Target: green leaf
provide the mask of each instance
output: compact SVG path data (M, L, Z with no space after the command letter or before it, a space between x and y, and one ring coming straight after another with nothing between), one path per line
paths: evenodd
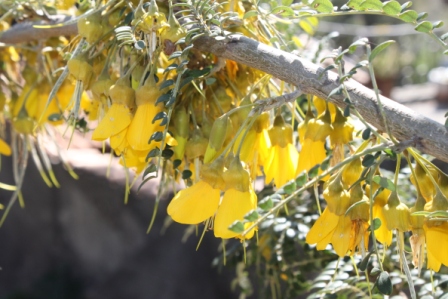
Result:
M182 55L182 51L177 51L173 52L169 57L168 60L172 60L173 59L181 56Z
M381 272L377 279L376 284L378 289L382 294L386 295L390 295L392 292L393 291L391 279L390 278L388 272L384 271L382 272Z
M167 93L162 95L157 99L155 104L157 105L159 103L164 102L162 103L168 102L172 95L171 96L171 92L169 92Z
M177 159L173 161L173 168L176 169L182 164L182 160L178 159Z
M398 15L399 18L403 21L409 23L413 23L417 20L418 16L418 13L414 10L408 10Z
M294 1L295 0L282 0L282 5L286 6L290 6Z
M446 33L444 34L440 37L444 42L448 37L448 33ZM446 115L445 113L445 117L447 117L448 112Z
M382 51L388 47L396 41L393 40L389 40L380 44L373 49L369 58L369 62L372 62L377 55Z
M368 39L366 38L361 38L356 41L349 46L349 53L354 53L356 50L358 46L364 46L368 43Z
M252 18L250 17L258 16L258 11L254 10L252 10L247 12L246 12L243 17L243 19Z
M157 170L157 166L154 164L150 164L149 167L146 168L143 174L143 178L149 173L156 172Z
M170 79L165 81L160 85L159 90L163 90L163 89L172 85L174 85L175 81L174 83L174 80Z
M288 6L278 6L274 8L269 14L279 14L283 16L294 16L294 11Z
M171 149L167 148L163 150L161 156L166 159L168 160L169 159L174 155L174 151Z
M433 29L442 27L444 24L444 22L442 21L436 21L432 23L433 27Z
M369 10L376 10L381 11L383 6L383 3L379 0L366 0L362 2L360 6L362 8L360 9Z
M380 219L378 218L374 218L373 221L373 229L376 230L380 228L382 223Z
M401 12L405 12L404 11L412 6L412 1L408 1L401 5Z
M419 211L411 213L412 216L425 216L425 217L427 216L432 212L422 211Z
M236 233L237 233L241 234L240 233L244 232L244 226L243 222L239 221L236 221L234 222L230 225L228 229Z
M333 12L333 5L331 1L329 0L316 0L311 3L310 7L321 13L329 13Z
M375 160L375 157L373 155L369 154L365 155L362 161L362 165L365 167L369 167L374 164Z
M341 85L337 87L331 91L327 98L329 98L334 95L338 95L342 94L343 90L343 86Z
M267 211L271 209L274 205L274 204L271 197L269 196L259 202L258 205L262 210Z
M439 210L441 211L436 211L432 212L427 216L429 217L442 217L446 218L448 217L448 213L447 211Z
M192 172L189 170L184 170L182 173L182 179L187 180L185 179L189 179L192 175Z
M433 30L433 24L431 22L427 21L422 21L424 22L420 22L414 29L417 31L427 33Z
M146 45L144 41L142 40L137 41L135 44L134 42L134 46L137 50L141 50L145 49Z
M350 206L348 208L345 213L345 216L348 216L349 212L354 208L359 205L367 203L365 201L361 200L360 200L356 202Z
M304 171L296 178L295 183L296 181L296 186L299 188L303 186L304 186L308 179L307 175L305 171Z
M137 192L139 192L142 186L148 181L152 179L157 178L157 175L154 175L150 176L144 179L139 186L137 190Z
M295 181L291 181L287 183L283 188L283 190L284 190L286 194L291 194L298 189L297 188Z
M155 115L154 119L152 120L152 124L153 124L157 121L161 119L162 119L162 123L161 121L160 125L163 126L167 123L167 113L164 111L163 111L159 112L159 113Z
M397 155L396 152L392 151L394 150L389 149L385 149L384 151L389 158L393 160L396 160L397 159Z
M402 8L399 2L395 1L388 1L383 4L383 11L388 15L397 15L401 12Z
M365 271L367 268L368 262L370 258L370 257L373 253L373 251L369 252L368 253L359 264L358 267L359 270L361 271Z
M147 155L145 161L147 161L151 158L157 157L160 153L160 149L156 147L157 148L152 149Z
M210 77L206 79L206 85L211 85L216 82L216 78L212 77Z
M308 177L311 179L317 176L320 168L320 164L318 164L314 166L308 171Z
M48 121L58 121L62 119L62 115L58 113L54 113L48 116Z
M368 140L369 138L370 140L371 130L370 128L366 128L363 132L362 135L362 139L364 140Z
M255 221L259 218L259 215L256 210L253 210L244 215L244 219L250 222L254 222Z
M178 65L175 63L174 63L170 65L164 70L164 73L168 72L172 70L177 69Z
M372 269L370 273L373 277L374 276L380 273L381 271L379 268L376 267L372 268Z
M328 155L330 156L326 156L328 157L323 160L320 166L320 167L323 171L327 170L330 165L331 155Z
M378 175L377 175L373 177L373 182L377 183L378 184L382 187L391 191L395 191L395 186L392 181L386 178L382 177Z
M355 10L362 10L361 5L361 3L364 1L362 0L352 0L348 1L346 5L351 8Z
M344 108L343 115L345 117L349 117L350 115L350 105L348 105Z
M332 64L328 66L324 68L324 69L319 75L318 79L322 79L320 78L328 71L332 69L335 69L337 66L334 64Z
M428 13L426 12L422 12L418 14L417 21L418 22L427 18L428 17Z

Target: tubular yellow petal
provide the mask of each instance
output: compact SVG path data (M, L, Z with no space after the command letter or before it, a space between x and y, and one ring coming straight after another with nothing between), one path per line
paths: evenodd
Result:
M333 236L332 232L330 233L316 244L316 249L319 250L325 250L329 243L330 243Z
M427 268L430 269L435 270L433 271L437 272L440 270L441 266L442 263L435 257L434 256L428 249L427 251Z
M215 237L225 239L237 237L238 233L229 230L228 228L233 222L238 220L242 221L245 214L252 210L256 208L256 196L253 190L250 187L249 191L243 192L238 191L235 189L230 189L225 192L222 202L218 209L215 219L214 224L214 233ZM251 233L246 236L246 239L253 235L252 231Z
M127 128L131 122L132 116L130 111L128 107L124 105L118 104L113 104L109 109L104 117L93 132L92 138L93 140L102 141L112 136L117 134Z
M324 146L324 142L320 141L313 141L310 139L305 139L305 143L302 144L302 148L299 159L297 171L297 175L304 171L308 171L317 164L321 164L326 157L326 152Z
M424 225L426 236L426 241L428 254L430 253L437 261L447 266L448 266L448 257L447 253L448 247L448 222L444 222L443 224L437 226L433 226L429 227Z
M218 208L220 197L220 189L215 189L207 183L201 180L194 185L177 193L176 195L170 203L167 209L168 214L172 217L175 222L186 224L197 224L202 222L214 215L214 214Z
M266 183L270 183L273 178L277 187L280 187L295 177L297 164L299 157L299 155L295 147L291 144L287 144L284 148L277 145L273 147L271 151L270 162L265 168L266 179Z
M152 103L146 103L139 106L138 107L130 125L128 130L127 139L131 147L136 150L147 150L155 147L151 144L149 144L149 141L154 132L159 131L163 132L166 127L160 125L161 120L154 123L152 122L156 114L162 111Z
M0 153L1 155L10 156L11 154L11 149L10 147L4 140L0 139Z
M340 217L339 215L339 220L338 225L337 225L332 237L332 241L331 241L334 249L338 256L342 257L345 256L349 248L350 243L351 223L350 217L342 215Z
M115 153L118 155L120 155L125 149L128 145L127 140L126 141L127 128L125 128L125 129L117 134L110 136L110 145L113 150L114 148Z
M381 226L377 229L375 231L375 236L378 241L384 245L389 246L392 242L392 231L390 231L387 227L386 222L381 205L374 204L373 207L373 218L379 218L381 221Z
M326 207L325 209L308 233L306 237L306 242L311 245L311 244L315 244L320 242L333 232L337 225L340 217L332 213ZM330 239L327 244L332 240ZM325 245L323 249L327 246Z

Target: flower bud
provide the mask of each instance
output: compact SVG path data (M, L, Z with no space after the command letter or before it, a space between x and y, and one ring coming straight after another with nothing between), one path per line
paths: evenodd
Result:
M385 217L387 228L390 230L397 229L402 232L409 231L411 226L410 219L410 212L408 207L404 204L400 202L397 192L393 191L390 195L388 199L388 203L383 208L383 212Z
M209 142L204 158L204 163L207 163L211 161L216 157L218 153L222 148L227 136L227 131L230 121L228 117L224 116L225 117L220 117L216 119L213 125L210 133Z
M223 176L225 184L225 190L231 189L235 189L241 192L247 192L249 189L250 181L249 174L243 167L240 160L238 156L234 158L226 172L224 172Z
M334 179L329 182L323 193L323 196L327 203L328 210L335 214L339 216L345 214L350 205L351 197L348 191L344 190L342 182L341 175L337 175Z

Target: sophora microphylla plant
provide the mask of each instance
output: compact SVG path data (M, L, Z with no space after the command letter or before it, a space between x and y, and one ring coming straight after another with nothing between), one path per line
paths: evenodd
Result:
M413 148L416 140L399 140L390 132L376 84L372 62L393 40L373 47L367 39L360 39L346 49L339 48L326 57L332 62L321 74L333 69L339 74L339 87L330 92L327 98L302 93L300 88L278 80L272 75L215 55L197 50L193 45L203 35L222 42L237 32L284 51L304 51L297 33L280 33L279 24L289 23L296 30L312 35L319 19L328 16L363 14L385 15L414 25L416 30L428 34L445 48L444 36L438 37L433 31L444 23L425 21L426 15L410 9L411 3L351 0L338 9L328 0L277 3L272 1L196 1L190 0L158 2L130 1L86 1L76 9L73 1L43 1L42 6L47 14L79 12L80 16L71 21L76 23L78 36L53 38L19 47L2 44L0 108L2 121L10 123L11 139L0 138L0 154L14 157L15 187L1 183L0 187L13 192L3 214L2 223L16 200L23 201L20 191L29 152L48 186L59 186L43 146L43 139L55 140L54 135L79 130L94 140L107 143L122 166L136 174L134 181L127 181L126 202L130 186L141 178L140 186L152 178L162 177L156 201L175 183L182 185L168 204L167 213L175 222L195 226L224 240L239 238L244 250L256 244L258 249L248 252L248 264L260 257L271 272L264 277L271 278L274 272L294 289L290 276L296 275L281 258L286 235L290 234L319 251L332 249L339 258L361 256L359 270L377 281L373 284L367 283L368 294L392 294L390 267L383 266L388 248L395 243L400 257L399 266L407 276L412 296L416 297L407 260L420 270L425 267L436 272L448 264L448 176ZM381 131L365 121L354 107L346 83L361 67L370 73L385 131ZM8 2L0 19L3 30L7 30L12 22L27 17L28 12L42 9L32 3ZM410 173L406 179L415 187L415 200L403 199L399 182L401 158L408 162ZM343 58L357 50L364 51L366 57L347 72ZM394 178L383 175L380 165L385 160L398 161ZM345 107L338 107L326 100L336 95L345 95ZM291 207L297 217L278 230L278 221L288 218ZM302 235L292 228L291 223L308 227ZM406 246L412 249L412 259L405 255ZM317 215L315 221L304 220L312 214ZM308 213L298 212L307 203ZM275 296L278 290L274 283L271 287Z

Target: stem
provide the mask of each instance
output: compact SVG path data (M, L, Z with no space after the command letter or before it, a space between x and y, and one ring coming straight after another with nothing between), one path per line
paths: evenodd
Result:
M368 68L376 98L380 112L387 133L394 144L397 144L397 142L391 133L389 126L387 122L387 118L385 114L383 106L379 95L379 91L378 87L374 73L373 64L369 61ZM371 52L371 48L369 44L366 45L367 53L370 61Z

